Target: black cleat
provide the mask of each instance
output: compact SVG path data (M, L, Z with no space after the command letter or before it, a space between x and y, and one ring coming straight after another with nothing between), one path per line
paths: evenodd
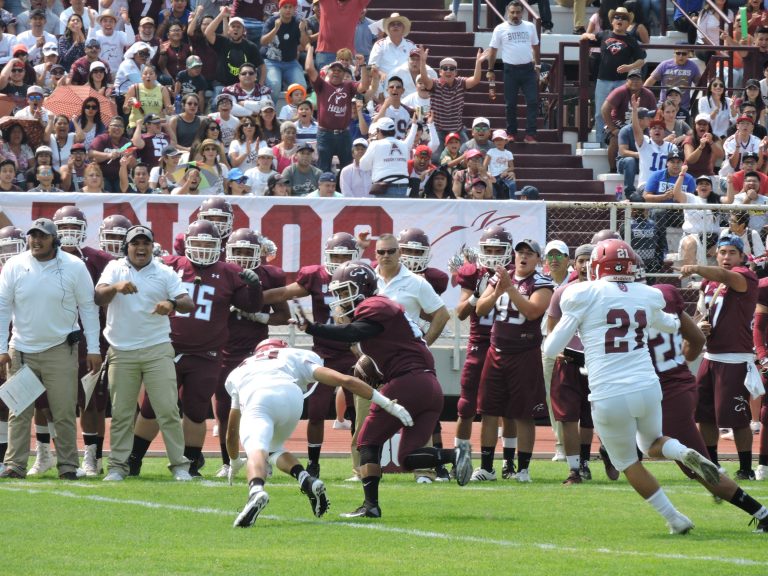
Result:
M62 480L74 481L78 480L78 478L76 472L72 471L68 472L66 472L59 474L59 479Z
M610 480L615 481L619 479L620 473L614 466L611 461L609 455L607 451L602 444L599 449L599 453L602 460L605 468L605 472L607 476Z
M138 458L131 454L128 459L129 472L128 476L138 477L140 475L142 464L143 463L142 459Z
M748 469L750 470L746 470L738 469L735 475L735 480L746 481L755 481L755 474L754 470Z
M515 479L516 475L516 470L514 462L504 461L502 469L502 479Z
M756 533L768 533L768 517L759 520L753 517L749 525L756 525L756 528L751 532Z
M324 515L330 506L330 502L327 498L325 484L319 479L310 477L305 480L304 484L309 486L306 490L303 486L300 491L307 496L311 505L313 513L316 517L320 517Z
M251 527L255 522L260 512L269 503L269 496L265 491L260 490L250 493L248 501L243 509L234 521L233 527Z
M343 513L339 515L343 518L381 518L381 511L379 507L375 506L371 507L365 504L354 511L349 513Z
M307 463L306 470L309 475L315 478L320 478L320 466L318 461L312 461Z

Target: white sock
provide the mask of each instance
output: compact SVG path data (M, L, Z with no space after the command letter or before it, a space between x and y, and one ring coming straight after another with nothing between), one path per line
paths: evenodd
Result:
M646 500L651 505L667 520L671 521L676 517L677 513L676 509L664 492L660 487L659 490Z
M572 456L568 455L566 457L568 465L571 470L578 470L580 467L580 456L578 455Z
M671 438L665 442L662 447L662 453L665 458L678 461L682 461L688 448L675 439Z
M0 422L0 444L7 444L8 442L8 423L6 422Z
M753 515L756 519L761 520L767 517L768 515L768 510L765 506L761 506L761 508Z
M502 437L502 442L503 448L513 448L517 449L518 440L517 437L512 437L510 438L506 437Z
M304 470L299 474L299 476L297 480L301 487L305 479L309 477L309 473Z
M497 437L501 438L503 437L502 434L503 428L500 426L498 426L497 431Z

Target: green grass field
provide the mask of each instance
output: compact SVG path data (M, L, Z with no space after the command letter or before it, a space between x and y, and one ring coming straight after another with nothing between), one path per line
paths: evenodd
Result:
M704 490L681 475L676 466L666 463L649 463L677 507L695 521L696 529L687 536L670 536L662 519L632 491L624 479L614 483L605 479L600 462L592 462L594 481L568 488L560 484L566 474L565 465L535 460L531 467L534 483L525 485L503 480L460 488L455 484L416 485L410 475L387 475L381 485L382 520L343 521L337 514L355 509L362 501L361 485L342 481L349 475L348 459L324 459L322 471L332 505L326 517L313 518L308 502L293 479L279 473L266 485L271 501L252 529L233 529L232 524L248 493L242 473L239 484L231 487L223 480L175 484L160 459L147 459L140 478L112 484L99 481L60 482L51 471L37 480L0 481L0 555L3 575L81 575L218 574L333 575L460 574L579 575L768 575L768 535L752 534L747 515L729 504L716 504ZM755 498L768 502L768 484L754 482L745 487ZM216 464L213 457L204 472L212 476Z

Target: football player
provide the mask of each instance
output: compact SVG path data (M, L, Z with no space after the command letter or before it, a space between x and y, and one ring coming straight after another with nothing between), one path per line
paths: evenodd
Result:
M544 376L540 347L542 339L541 320L548 307L554 288L552 280L536 271L543 252L535 240L526 239L515 244L515 268L513 276L501 265L495 266L495 274L476 304L476 314L486 316L495 308L496 312L491 333L491 342L482 372L478 397L479 411L481 415L481 467L474 472L478 476L493 472L493 457L497 436L498 417L515 419L518 438L518 470L515 477L518 482L531 482L529 467L535 440L534 407L545 402Z
M751 267L756 273L758 277L758 297L753 326L753 339L756 356L756 360L761 372L765 375L768 363L768 277L764 276L766 269L765 265L768 259L762 258L757 262L752 262ZM760 426L758 466L755 474L756 480L768 480L768 406L762 405L760 412Z
M259 312L262 307L262 292L258 273L254 270L243 270L235 265L220 260L221 242L218 226L204 219L189 224L185 238L185 256L165 256L162 261L176 271L195 305L195 311L187 314L176 314L171 317L171 340L177 356L175 364L183 414L185 437L185 456L192 462L189 472L192 477L200 477L200 469L204 463L202 451L206 433L206 421L211 399L216 389L221 363L220 353L228 340L229 316L231 306L249 313ZM142 460L153 438L157 435L158 426L148 398L145 393L141 406L141 412L136 421L133 451L129 459L131 475L139 475Z
M356 343L356 348L370 359L385 383L381 389L389 397L395 398L413 416L413 426L402 431L398 460L406 470L435 468L439 464L454 463L458 483L465 486L471 475L471 450L469 442L463 442L453 451L426 446L443 407L443 393L435 373L434 360L420 330L409 318L398 303L384 296L377 295L377 278L372 268L363 262L355 261L340 266L334 273L330 288L336 299L331 305L337 315L338 325L302 322L299 326L308 333L348 344ZM372 407L365 420L358 438L364 501L357 510L341 516L349 518L380 518L379 493L381 448L402 426L400 421L376 407Z
M591 256L588 273L593 281L578 283L563 293L561 300L562 318L545 342L542 350L551 358L562 352L578 329L582 340L588 372L593 421L616 468L624 473L632 487L666 519L671 533L684 534L693 529L693 522L675 508L656 479L638 459L637 446L652 457L663 457L681 462L712 484L719 483L719 474L716 466L695 450L686 447L677 440L662 435L661 388L647 349L647 326L672 334L681 326L679 317L664 312L664 299L661 293L650 287L635 282L635 256L630 246L621 240L611 239L598 243Z
M123 256L121 249L124 242L127 230L135 224L125 216L119 214L115 214L105 218L99 228L99 245L102 251L106 252L115 258L119 258Z
M226 255L225 252L227 241L233 229L234 217L234 212L230 203L224 197L218 196L212 196L203 201L197 212L197 220L208 220L215 225L219 232L221 251L220 259L224 260ZM185 249L185 233L181 232L175 237L173 247L176 254L183 257L186 254Z
M329 288L332 273L343 263L360 257L360 249L354 236L345 232L337 232L326 241L323 253L323 264L302 267L299 271L295 282L285 287L272 289L264 291L264 305L271 305L289 300L311 296L313 319L320 324L333 323L329 303L333 298ZM324 421L328 416L333 400L333 389L326 387L319 387L308 397L308 422L307 426L308 458L307 471L314 477L320 477L320 466L319 461L324 435ZM356 357L350 350L349 345L319 337L313 337L313 351L322 358L326 366L343 373L348 373L356 363Z
M252 314L231 306L229 318L229 335L227 343L222 352L219 379L214 397L214 411L220 432L219 439L223 464L216 477L228 477L230 460L227 452L226 433L232 398L224 387L229 373L254 352L255 345L268 338L268 325L285 325L290 318L290 311L286 301L272 305L266 305L259 311ZM260 234L245 227L232 231L226 248L227 262L235 265L244 270L253 270L258 274L263 290L282 287L286 285L285 274L282 269L262 262L262 243Z
M235 527L251 527L258 515L268 503L269 497L264 488L269 462L298 481L301 490L309 499L313 513L317 517L324 515L330 505L323 482L306 471L293 454L285 450L284 445L298 424L303 409L303 395L308 385L316 381L330 387L340 386L357 394L371 398L372 402L396 418L404 426L410 426L413 422L407 410L378 392L360 380L323 366L322 359L313 352L288 347L287 343L278 339L267 339L258 344L252 355L228 376L225 387L233 400L226 437L233 466L228 475L231 482L241 463L239 459L239 441L241 437L247 456L247 471L249 490L248 501L234 522Z

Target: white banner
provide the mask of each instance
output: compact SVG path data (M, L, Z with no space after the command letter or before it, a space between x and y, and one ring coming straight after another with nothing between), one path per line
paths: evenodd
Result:
M446 271L449 258L464 246L476 246L483 230L492 225L502 225L517 239L531 238L544 246L546 233L546 206L544 202L403 199L299 198L271 197L226 197L235 211L234 228L247 227L259 231L277 244L278 256L272 263L283 268L291 282L300 267L322 262L324 241L335 232L345 231L355 235L366 230L373 241L382 233L397 233L405 228L416 227L424 229L432 244L430 266ZM0 208L13 223L26 232L26 227L37 217L52 217L55 211L63 205L75 204L85 213L88 221L87 245L98 248L98 229L104 217L117 213L122 214L135 223L142 223L152 228L156 241L172 254L174 236L185 231L188 224L196 219L197 210L205 197L192 196L65 193L49 194L27 193L2 193L0 197ZM458 289L452 286L443 297L450 309L458 302ZM375 241L363 256L375 260Z

